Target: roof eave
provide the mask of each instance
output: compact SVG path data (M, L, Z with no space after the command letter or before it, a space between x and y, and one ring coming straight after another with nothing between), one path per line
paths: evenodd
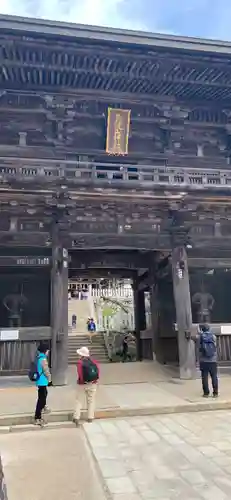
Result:
M0 15L0 31L17 32L31 33L39 35L48 35L67 38L89 39L104 42L112 42L131 45L146 46L151 50L159 48L193 51L200 53L212 53L220 55L226 55L231 54L231 43L220 41L169 35L127 30L116 29L112 28L60 22L56 22L47 20L40 19L26 18L15 16Z

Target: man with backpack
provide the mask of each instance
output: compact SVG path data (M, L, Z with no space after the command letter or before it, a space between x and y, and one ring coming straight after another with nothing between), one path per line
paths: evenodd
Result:
M49 369L48 360L49 348L46 343L41 343L38 348L38 352L35 361L31 365L29 373L29 377L31 381L35 382L38 389L38 395L35 413L35 425L39 425L42 427L44 424L44 420L41 416L48 410L46 406L48 392L47 388L51 383L51 374Z
M216 337L211 331L209 325L204 324L199 326L199 358L201 374L203 391L203 397L209 397L210 392L209 387L208 378L210 374L212 383L213 393L213 397L218 397L218 385L217 352L217 346Z
M97 362L90 357L89 349L87 347L83 347L79 349L78 348L77 353L80 358L77 363L77 369L78 381L76 405L73 420L78 427L80 419L84 396L85 396L87 405L88 422L92 422L94 418L97 386L99 379L99 367Z

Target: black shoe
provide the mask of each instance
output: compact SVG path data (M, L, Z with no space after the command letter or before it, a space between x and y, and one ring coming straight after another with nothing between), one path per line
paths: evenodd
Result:
M92 423L93 421L93 419L88 418L87 421L88 423Z
M218 398L219 396L219 394L217 393L213 393L213 398Z
M203 398L209 398L210 394L203 394Z

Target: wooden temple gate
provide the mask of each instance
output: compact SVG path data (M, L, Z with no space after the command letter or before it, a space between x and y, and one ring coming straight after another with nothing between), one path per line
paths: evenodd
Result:
M231 248L231 105L230 45L212 42L107 30L0 16L0 209L0 372L23 371L39 339L48 339L52 348L52 367L54 384L65 384L67 363L67 311L68 277L76 271L132 278L134 286L138 359L155 356L161 363L179 362L181 378L191 378L195 369L195 351L191 337L194 326L201 319L207 319L217 329L220 361L231 363L230 342L231 318L228 294L230 288ZM146 330L144 291L150 291L152 326L150 333Z

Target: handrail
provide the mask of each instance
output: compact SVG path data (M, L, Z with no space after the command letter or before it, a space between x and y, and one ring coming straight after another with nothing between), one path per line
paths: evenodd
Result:
M106 331L101 332L103 333L104 342L105 346L108 356L109 359L112 360L113 352L113 345L110 343L109 338L109 333L110 332Z
M132 299L133 297L133 292L132 288L126 287L128 288L119 287L113 288L107 287L109 288L102 288L104 289L96 288L92 289L92 296L95 297L101 298L101 297L118 299L123 298Z
M35 182L45 184L51 184L56 179L69 184L77 186L101 186L132 188L140 187L143 189L148 189L155 186L161 188L165 187L202 189L206 187L210 189L231 189L231 169L225 160L217 166L216 161L211 161L207 158L205 162L201 161L196 158L184 158L180 159L181 165L170 165L166 166L144 165L114 164L86 162L77 162L73 165L67 161L65 165L59 165L58 159L55 164L48 162L39 165L31 160L26 160L22 166L20 160L16 161L9 158L7 163L0 164L0 184L12 180L24 182ZM176 158L173 163L179 162L179 158ZM210 166L214 164L214 168Z

